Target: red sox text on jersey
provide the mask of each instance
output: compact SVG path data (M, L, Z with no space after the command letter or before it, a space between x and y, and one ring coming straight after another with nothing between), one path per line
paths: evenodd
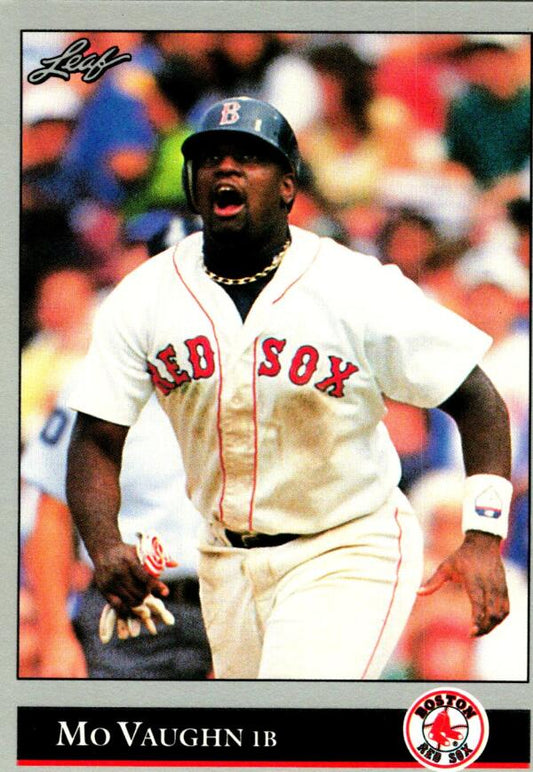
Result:
M156 365L147 361L147 367L153 383L165 396L177 388L193 380L210 378L215 373L215 356L209 339L202 334L184 341L188 354L191 370L184 369L177 360L175 347L170 343L158 352L156 357L166 368L169 378L163 376ZM263 357L258 366L257 371L258 376L275 377L280 374L284 365L288 370L288 377L293 384L300 386L308 384L316 373L321 356L318 350L313 345L301 345L290 356L290 349L286 350L287 340L268 336L261 343ZM313 383L315 388L334 397L343 397L345 382L360 369L352 362L344 362L339 356L329 355L329 375Z

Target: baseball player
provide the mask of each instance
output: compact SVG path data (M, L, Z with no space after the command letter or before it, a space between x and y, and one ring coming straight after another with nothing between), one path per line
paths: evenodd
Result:
M430 300L396 268L287 224L295 196L300 159L293 131L282 115L269 104L242 96L215 103L183 146L186 193L192 209L200 214L204 227L130 274L111 294L100 309L82 380L69 402L79 412L69 452L68 502L95 565L96 584L120 616L125 618L148 593L165 597L165 585L141 570L132 548L122 542L117 525L120 459L128 429L154 390L173 426L182 451L189 495L204 519L199 570L201 602L217 678L266 679L378 679L412 608L421 577L422 543L417 518L399 488L400 462L383 424L383 396L423 407L439 406L455 418L461 432L466 471L463 545L438 568L420 592L431 593L448 580L462 582L473 604L473 635L486 634L509 613L499 542L505 536L510 496L510 446L507 412L499 395L477 364L490 345L490 337Z

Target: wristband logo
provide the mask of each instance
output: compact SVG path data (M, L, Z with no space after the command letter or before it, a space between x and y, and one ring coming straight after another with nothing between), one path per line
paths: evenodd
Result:
M474 504L476 514L480 516L498 519L502 513L502 502L496 491L492 488L488 488L477 497Z
M421 695L411 706L405 715L404 724L404 739L411 754L422 766L431 769L465 769L477 759L484 749L488 739L489 731L488 718L481 704L469 693L457 688L432 690Z

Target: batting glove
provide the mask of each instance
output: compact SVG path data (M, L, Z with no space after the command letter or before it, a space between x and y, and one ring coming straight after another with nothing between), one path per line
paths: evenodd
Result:
M155 532L139 532L137 535L138 541L136 547L137 555L141 564L142 564L146 571L157 579L166 567L176 567L178 564L169 554L164 547L158 536Z
M136 637L140 634L141 628L141 619L136 617L130 617L123 619L118 617L115 610L107 603L102 610L99 622L99 636L102 643L107 644L112 638L116 627L117 636L120 640L124 640L130 637Z
M108 603L104 606L99 623L99 637L103 644L107 644L112 638L116 627L117 637L121 640L125 640L130 637L137 637L140 633L142 623L152 635L157 635L156 625L152 615L157 616L167 625L173 625L175 621L174 617L161 600L150 594L144 598L142 603L132 609L136 616L125 619L118 617L116 612ZM174 567L179 564L167 553L158 536L153 532L141 532L137 534L138 539L136 550L139 560L147 572L157 579L166 567Z

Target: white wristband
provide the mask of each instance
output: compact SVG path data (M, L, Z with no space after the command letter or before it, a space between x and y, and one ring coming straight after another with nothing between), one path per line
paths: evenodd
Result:
M505 539L507 535L510 507L513 489L511 482L501 476L490 474L479 474L466 477L465 486L462 521L462 528L463 532L470 530L484 531L501 537Z

